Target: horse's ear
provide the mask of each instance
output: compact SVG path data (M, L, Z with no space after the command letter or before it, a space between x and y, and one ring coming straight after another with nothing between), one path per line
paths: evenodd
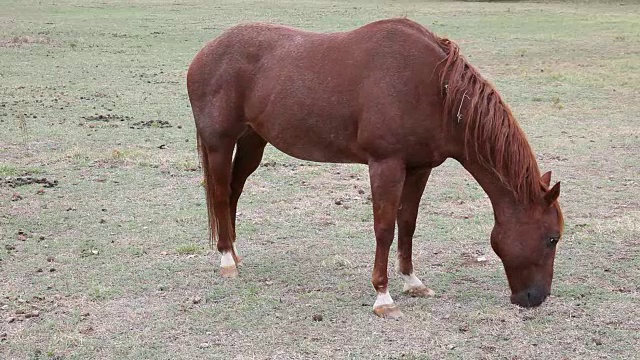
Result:
M558 198L560 194L560 182L557 182L544 196L545 203L549 206L553 204Z
M545 186L545 188L549 188L550 187L551 177L551 171L548 171L541 176L541 181Z

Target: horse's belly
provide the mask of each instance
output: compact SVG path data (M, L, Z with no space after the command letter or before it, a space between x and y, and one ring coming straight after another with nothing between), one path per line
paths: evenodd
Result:
M329 122L311 121L314 119L300 119L296 121L287 121L281 118L280 121L273 121L269 122L263 121L250 124L256 132L268 142L281 151L293 157L304 160L319 162L348 163L366 163L366 158L357 148L355 132L351 133L347 127L337 121Z
M363 163L366 161L354 152L347 149L328 148L317 146L298 146L287 143L269 142L275 147L286 154L299 159L317 162L346 163Z

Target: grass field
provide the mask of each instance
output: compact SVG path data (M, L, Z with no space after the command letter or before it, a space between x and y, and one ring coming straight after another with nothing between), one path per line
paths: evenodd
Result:
M0 359L392 358L531 359L637 358L640 349L640 76L640 6L630 2L566 4L384 1L246 1L218 0L80 1L60 0L55 2L0 0L0 28ZM292 159L268 146L261 168L250 178L239 207L238 248L245 259L240 278L226 282L218 277L218 255L208 249L205 207L195 143L195 132L186 92L185 75L188 64L203 43L234 24L251 21L271 21L318 31L340 31L390 16L407 16L459 42L468 59L497 85L527 133L543 170L551 169L562 184L561 200L566 218L565 235L559 246L552 297L538 309L526 310L510 305L504 272L488 241L493 219L490 203L478 185L458 164L450 160L434 171L423 199L414 246L414 258L418 274L438 295L432 299L414 299L401 295L402 281L392 275L389 288L406 316L398 321L384 321L371 314L374 292L369 282L375 245L367 172L365 166L308 163Z

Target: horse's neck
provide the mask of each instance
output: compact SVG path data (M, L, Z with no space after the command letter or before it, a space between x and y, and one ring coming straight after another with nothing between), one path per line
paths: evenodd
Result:
M490 169L476 161L465 161L461 165L473 176L483 189L490 199L494 211L495 221L499 223L511 216L516 212L521 211L525 205L517 200L512 190L505 184L494 170Z

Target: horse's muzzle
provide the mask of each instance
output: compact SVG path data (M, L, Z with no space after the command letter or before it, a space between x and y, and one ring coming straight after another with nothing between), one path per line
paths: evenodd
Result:
M541 286L534 286L523 290L516 294L511 294L511 303L527 308L533 307L537 307L545 301L549 294L548 290Z

